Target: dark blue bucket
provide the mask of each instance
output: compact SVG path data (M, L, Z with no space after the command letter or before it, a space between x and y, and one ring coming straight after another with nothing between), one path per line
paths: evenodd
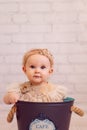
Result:
M63 101L65 102L48 103L45 103L31 102L18 101L16 105L17 105L17 110L16 114L17 118L18 130L69 130L70 121L71 117L71 106L73 106L74 100L73 98L67 98Z

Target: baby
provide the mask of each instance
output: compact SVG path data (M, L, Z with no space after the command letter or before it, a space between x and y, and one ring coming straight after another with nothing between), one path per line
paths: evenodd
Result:
M53 61L53 57L51 53L46 49L34 49L25 53L24 57L23 58L23 64L22 68L24 72L28 79L28 81L20 84L15 84L11 86L12 88L11 87L5 95L4 98L4 102L7 104L13 104L17 102L19 100L33 102L59 102L63 101L63 100L66 96L66 88L65 88L61 86L52 84L53 83L48 82L48 79L53 72L53 66L54 62Z

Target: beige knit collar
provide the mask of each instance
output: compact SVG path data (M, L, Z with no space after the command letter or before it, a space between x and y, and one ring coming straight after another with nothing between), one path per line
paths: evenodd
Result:
M22 94L23 92L23 94L29 92L31 89L33 91L45 93L51 91L52 89L52 85L51 84L47 82L48 83L44 83L40 85L38 85L36 86L31 84L29 80L28 82L23 82L25 83L21 84L20 88Z

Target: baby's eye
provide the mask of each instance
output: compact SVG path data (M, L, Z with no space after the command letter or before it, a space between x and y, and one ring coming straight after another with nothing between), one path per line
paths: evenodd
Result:
M46 67L45 66L41 66L41 69L45 69Z
M29 67L34 69L36 67L32 65Z

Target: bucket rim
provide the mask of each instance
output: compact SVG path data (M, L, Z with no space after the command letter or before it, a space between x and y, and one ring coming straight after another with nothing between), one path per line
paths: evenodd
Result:
M30 104L50 104L48 105L55 104L64 104L72 102L74 102L75 99L71 97L67 97L62 101L64 102L32 102L19 100L18 99L17 103L21 103Z

